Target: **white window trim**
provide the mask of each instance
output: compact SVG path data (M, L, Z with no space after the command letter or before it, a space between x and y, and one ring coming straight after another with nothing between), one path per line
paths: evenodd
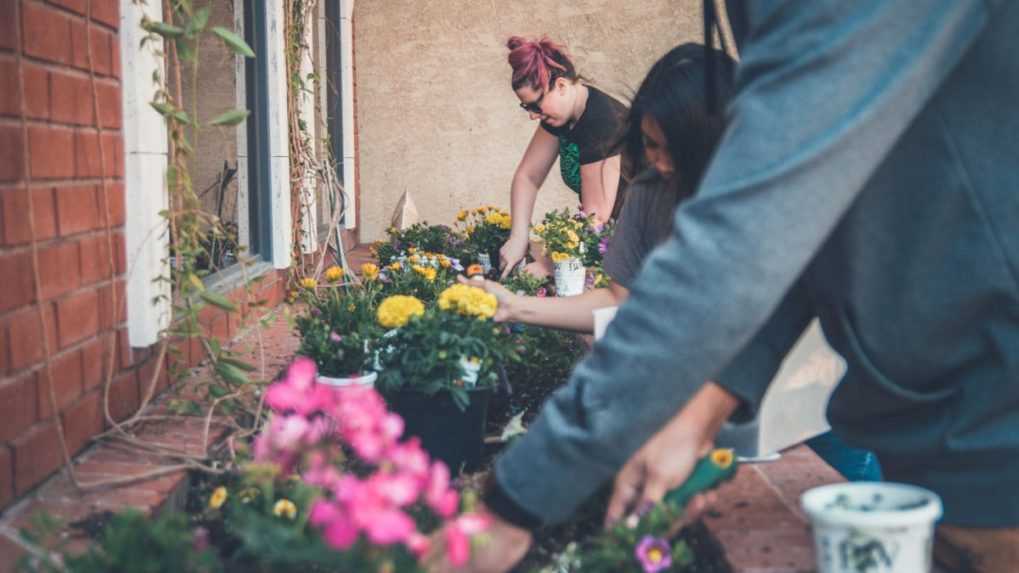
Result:
M270 208L272 224L271 261L275 269L285 269L291 267L292 229L288 116L287 109L287 78L285 57L286 49L284 7L282 2L264 2L267 30L267 54L258 57L268 57L268 85L270 180Z
M353 52L354 39L352 22L355 0L334 0L340 2L341 66L342 121L343 129L343 157L336 160L343 162L344 168L343 188L346 195L347 215L343 226L348 229L356 229L357 209L355 183L357 179L357 168L355 148L355 136Z
M146 3L138 3L133 0L121 0L119 37L122 66L122 97L125 180L124 188L127 217L125 224L125 244L127 259L126 304L129 342L132 347L148 347L157 342L161 332L169 326L171 314L171 286L168 280L155 280L169 275L169 239L166 220L160 213L168 208L168 198L165 186L165 175L168 162L168 139L164 119L149 105L154 99L157 87L151 76L154 70L162 70L163 62L158 53L162 51L162 40L151 41L142 49L141 40L148 34L140 27L143 15L154 21L162 21L162 0L150 0Z

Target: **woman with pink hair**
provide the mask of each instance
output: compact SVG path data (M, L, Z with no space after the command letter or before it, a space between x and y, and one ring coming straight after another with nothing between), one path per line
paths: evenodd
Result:
M531 219L538 191L558 156L563 182L579 195L582 209L604 222L611 217L618 202L621 170L620 153L616 145L624 125L627 112L626 106L585 81L578 73L564 47L545 37L535 41L516 36L507 41L512 76L511 86L531 120L540 121L513 177L511 195L512 230L509 238L500 251L502 273L504 277L526 256Z

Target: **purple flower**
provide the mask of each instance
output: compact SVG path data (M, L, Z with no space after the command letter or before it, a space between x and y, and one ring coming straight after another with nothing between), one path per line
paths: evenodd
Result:
M331 332L329 336L330 341L334 343L339 343L342 341L343 337L335 332Z
M210 545L210 533L208 529L204 527L197 527L192 532L192 545L194 552L201 553L208 549Z
M635 550L635 556L642 566L645 573L656 573L669 568L672 564L671 557L671 548L667 541L647 534L639 543Z
M608 247L609 237L603 237L599 242L598 246L598 250L599 254L603 256L607 253Z
M459 259L450 257L449 259L451 263L452 267L452 268L458 272L463 272L464 268L460 262Z
M321 313L320 309L314 307L310 309L310 312L311 316L317 317L321 315Z

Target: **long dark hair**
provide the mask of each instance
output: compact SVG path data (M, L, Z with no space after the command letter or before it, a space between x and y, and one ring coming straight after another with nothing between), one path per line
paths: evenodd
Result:
M713 50L715 62L717 104L714 113L710 112L706 90L706 48L697 43L685 43L672 49L654 64L641 84L633 99L621 143L628 162L639 169L645 165L641 121L646 116L653 118L662 129L673 164L676 170L677 201L693 194L701 180L725 128L724 108L732 92L736 62L724 52Z

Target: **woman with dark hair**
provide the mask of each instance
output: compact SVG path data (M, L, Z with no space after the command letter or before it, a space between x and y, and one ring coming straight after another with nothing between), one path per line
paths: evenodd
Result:
M546 38L530 40L515 36L507 42L509 64L513 70L511 85L529 119L540 121L514 175L511 188L512 229L510 237L500 250L500 262L504 277L525 257L529 243L529 230L537 193L558 156L563 182L580 196L581 207L587 213L592 213L602 222L611 217L619 195L621 167L619 153L615 146L626 115L626 106L583 80L563 47Z
M736 63L724 52L714 50L718 112L710 113L705 90L707 70L704 45L687 43L674 48L653 65L634 97L622 141L624 152L632 163L642 157L648 168L634 179L604 260L605 273L610 277L609 287L590 290L578 296L549 298L521 296L492 281L485 281L484 288L498 298L500 306L494 319L590 333L594 327L593 310L622 304L629 295L630 286L650 252L671 234L675 208L696 190L725 128L724 108L731 94ZM880 466L873 452L850 447L830 432L809 439L806 444L850 481L878 481L883 477Z
M644 163L649 167L632 182L604 261L605 270L611 281L609 287L590 290L578 296L555 298L526 297L514 294L496 282L486 281L484 287L499 298L496 320L516 322L587 332L593 331L593 309L621 304L628 295L628 288L648 253L671 233L673 211L680 201L692 194L724 129L724 118L719 114L708 114L705 94L704 47L690 42L674 48L654 64L638 90L620 136L610 143L614 148L622 147L631 163ZM729 94L735 62L722 52L717 52L719 97L723 103Z

